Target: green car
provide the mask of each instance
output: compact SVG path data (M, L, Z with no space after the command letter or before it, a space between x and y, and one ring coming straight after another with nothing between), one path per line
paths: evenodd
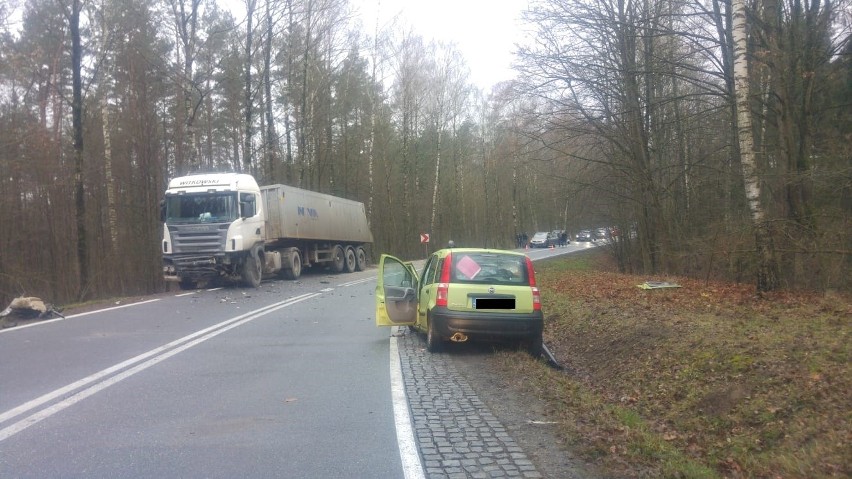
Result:
M425 263L422 274L418 275L412 264L388 255L381 255L376 292L376 326L410 326L426 335L427 349L431 352L438 351L445 341L464 342L469 340L508 341L520 342L533 356L538 357L542 351L543 314L541 310L540 292L536 286L535 275L531 260L523 253L495 249L449 248L433 252Z

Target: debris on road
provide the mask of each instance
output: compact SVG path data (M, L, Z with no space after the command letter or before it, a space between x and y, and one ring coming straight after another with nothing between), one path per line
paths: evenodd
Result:
M64 318L60 311L50 304L37 297L26 297L22 296L13 299L7 308L0 312L0 324L4 327L12 327L18 325L17 320L47 319L57 317Z
M649 290L653 289L674 288L680 288L681 286L675 283L664 281L647 281L643 283L636 286L642 289Z

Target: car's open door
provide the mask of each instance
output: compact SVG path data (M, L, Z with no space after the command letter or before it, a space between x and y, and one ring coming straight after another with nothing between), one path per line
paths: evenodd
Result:
M394 257L387 255L382 255L379 263L378 276L375 296L376 300L376 326L412 325L416 322L418 297L417 293L418 281L416 271L410 263L405 263Z

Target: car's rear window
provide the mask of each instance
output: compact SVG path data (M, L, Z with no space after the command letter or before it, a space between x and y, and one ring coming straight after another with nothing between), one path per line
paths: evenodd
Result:
M529 281L527 275L526 258L523 256L494 253L453 253L452 258L451 281L455 283L465 283L474 284L478 283L487 284L528 285Z

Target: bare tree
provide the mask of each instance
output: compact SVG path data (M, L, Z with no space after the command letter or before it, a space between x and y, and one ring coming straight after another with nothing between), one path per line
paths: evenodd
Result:
M245 126L245 134L243 140L243 165L247 173L252 173L256 167L252 161L252 143L254 134L253 103L254 94L253 93L252 71L253 65L253 41L254 35L253 22L256 5L256 0L246 0L246 27L245 54L244 59L245 63L244 74L245 87L244 92Z
M86 226L86 211L85 190L83 174L84 168L83 109L82 86L82 47L80 29L80 13L81 9L80 0L72 0L69 16L69 28L71 36L72 90L72 120L74 155L74 192L76 213L78 269L79 273L79 282L78 299L84 299L88 293L89 279L88 236Z

